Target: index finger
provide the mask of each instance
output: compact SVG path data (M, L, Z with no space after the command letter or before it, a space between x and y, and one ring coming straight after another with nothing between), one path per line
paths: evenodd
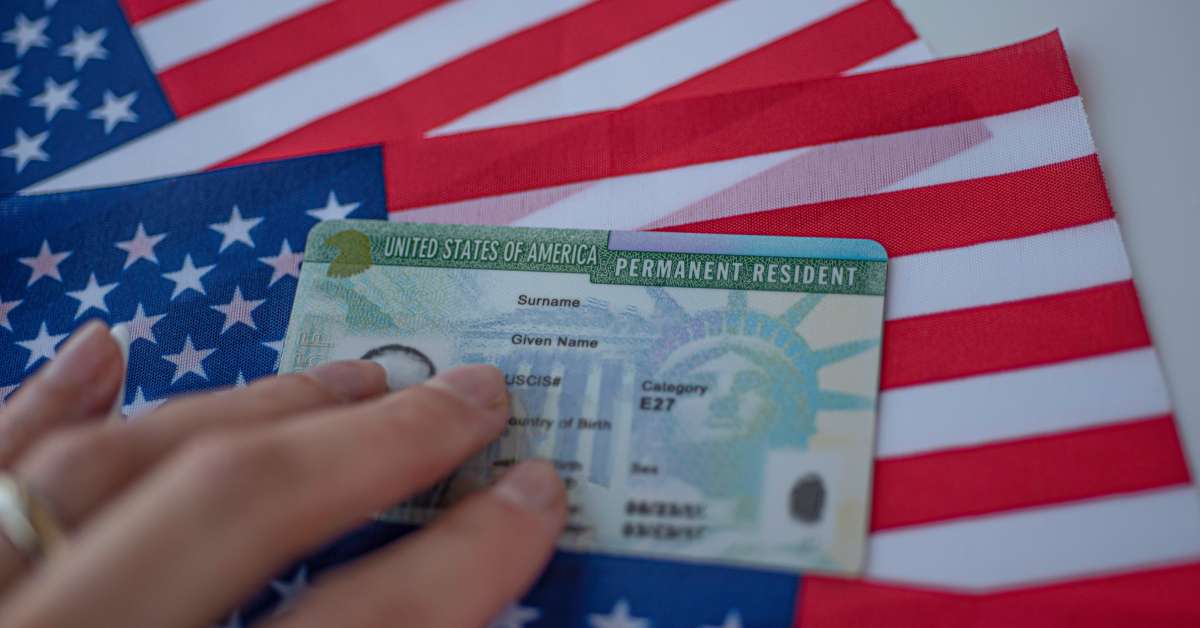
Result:
M389 507L444 476L500 433L509 414L503 376L493 367L475 366L452 370L423 385L368 402L257 430L236 439L218 437L196 446L98 516L70 549L52 558L25 591L11 597L15 604L0 617L0 624L74 625L87 622L128 626L190 625L217 617L300 554L364 521L366 514ZM111 604L132 590L153 603Z

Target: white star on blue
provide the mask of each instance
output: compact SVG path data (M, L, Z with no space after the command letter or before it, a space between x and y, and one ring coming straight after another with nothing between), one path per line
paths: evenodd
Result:
M92 0L69 2L47 2L43 0L5 0L0 3L0 152L0 195L21 191L27 187L173 121L175 116L117 0Z
M628 601L622 597L614 606L609 613L596 613L589 615L588 620L590 628L650 628L650 623L645 617L637 617L633 615Z
M10 199L6 223L17 246L0 249L0 390L17 385L55 352L67 334L92 317L129 324L131 339L129 372L124 403L129 414L144 410L177 393L248 382L275 372L296 282L279 280L276 269L259 259L275 257L286 246L301 249L314 222L306 210L326 202L334 186L360 207L356 217L384 219L384 194L377 150L370 149L189 176L132 186Z
M284 615L292 610L308 587L308 569L302 564L293 576L285 580L276 580L271 583L271 587L279 597L273 612L274 615Z
M526 628L527 624L535 621L541 617L541 613L538 609L517 604L512 604L504 609L502 612L489 623L488 628Z

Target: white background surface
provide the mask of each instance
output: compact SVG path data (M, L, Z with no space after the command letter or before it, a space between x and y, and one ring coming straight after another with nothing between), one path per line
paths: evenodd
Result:
M1200 39L1194 31L1200 20L1200 0L894 0L937 56L952 56L1000 46L1059 28L1083 99L1117 216L1123 232L1143 308L1164 367L1179 426L1189 454L1193 479L1200 470Z

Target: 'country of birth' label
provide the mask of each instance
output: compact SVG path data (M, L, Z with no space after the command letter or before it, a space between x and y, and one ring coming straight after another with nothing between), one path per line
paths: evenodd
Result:
M568 486L569 521L559 546L570 550L758 566L785 570L860 571L864 562L887 257L880 244L866 240L570 230L329 220L311 230L280 369L293 372L331 360L368 357L386 365L392 386L412 385L463 363L491 363L503 370L511 393L510 417L502 436L443 481L380 516L388 521L421 524L528 457L551 460Z

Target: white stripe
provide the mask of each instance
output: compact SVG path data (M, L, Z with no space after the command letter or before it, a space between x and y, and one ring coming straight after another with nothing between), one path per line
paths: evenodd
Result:
M975 245L896 257L889 262L886 313L888 320L1030 298L1081 289L1128 279L1132 277L1116 220L1109 220L1018 238L993 241Z
M810 150L836 153L843 169L836 180L788 181L786 186L777 184L778 194L751 193L727 206L713 208L712 214L670 219L666 224L677 224L737 213L746 213L875 194L885 190L906 189L1005 174L1070 160L1095 153L1079 97L1075 97L1023 110L954 124L643 173L594 180L582 191L560 195L565 198L515 222L521 225L609 229L634 229L656 222L708 196ZM897 181L885 178L892 172L890 156L882 168L877 155L903 153L906 145L914 151L930 151L927 145L934 141L968 145L982 135L982 143ZM421 208L426 216L446 211L446 222L462 222L458 215L486 216L495 213L496 196L482 199ZM524 202L523 195L545 195L546 188L505 195L504 200L517 204ZM474 202L482 206L477 210L471 207Z
M1154 348L1145 348L1055 364L887 390L880 395L876 457L887 458L1087 428L1162 415L1170 411L1170 404Z
M605 109L624 107L796 31L852 4L854 0L812 0L779 2L772 0L736 0L706 10L589 62L518 91L432 131L428 135L441 135Z
M25 192L42 192L84 187L185 173L226 160L322 117L383 92L476 49L577 7L585 0L524 0L512 4L485 0L461 0L424 13L367 40L139 138L29 188Z
M1066 504L875 533L869 540L868 578L926 586L977 591L1016 587L1160 565L1200 557L1200 506L1194 485L1188 485Z
M595 228L622 230L637 229L659 215L700 200L796 156L807 149L794 149L730 160L714 162L644 174L618 176L596 181L583 190L512 223L521 226Z
M984 142L888 187L884 191L922 187L1030 168L1034 164L1056 163L1095 153L1095 148L1081 98L1076 96L1011 114L987 118L987 127L997 141Z
M216 49L332 0L195 0L150 18L136 25L135 31L151 67L158 72Z
M871 72L924 62L931 60L933 56L927 45L922 40L915 40L900 46L885 54L870 60L843 73L843 75L851 75Z
M494 225L515 223L524 216L561 199L585 189L589 186L587 182L536 189L525 192L497 195L442 204L424 208L389 212L389 220L396 222L418 222L442 224L467 224Z

